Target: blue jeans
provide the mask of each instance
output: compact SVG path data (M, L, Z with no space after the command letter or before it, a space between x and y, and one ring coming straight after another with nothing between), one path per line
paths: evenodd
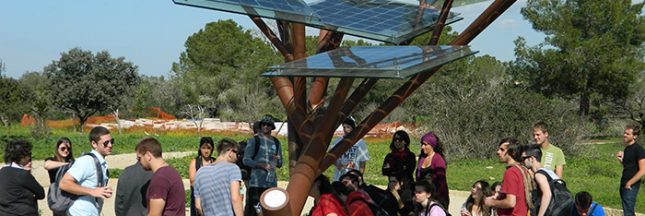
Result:
M630 186L631 187L631 191L630 189L625 189L622 185L620 189L620 194L622 202L623 211L624 211L623 215L626 216L634 216L635 214L635 208L636 200L640 187L641 183L640 181Z

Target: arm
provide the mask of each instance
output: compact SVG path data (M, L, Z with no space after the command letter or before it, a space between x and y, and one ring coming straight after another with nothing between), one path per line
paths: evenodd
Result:
M393 176L393 169L391 164L390 161L391 154L387 154L383 162L382 169L382 175L387 176Z
M535 176L536 183L537 183L539 188L542 193L540 204L540 207L538 212L538 216L544 216L551 200L552 195L548 180L547 179L544 175L540 173L536 173Z
M555 169L555 171L556 175L560 177L562 180L563 176L563 169L564 165L560 164L562 165L557 165Z
M69 193L82 196L90 196L98 198L104 198L102 199L111 198L112 194L108 187L98 187L93 189L91 188L84 187L78 184L76 180L68 173L66 173L63 178L60 182L60 189Z
M120 177L117 186L117 190L115 198L115 215L123 215L126 213L124 212L125 204L124 200L125 198L125 193L126 193L124 188L125 184L125 178L121 178L126 175L126 171L124 171Z
M514 208L516 203L516 199L515 195L511 194L506 194L506 197L502 200L495 200L495 199L491 197L487 197L484 202L485 202L485 205L490 207L506 209L510 208Z
M201 205L201 199L197 197L195 197L195 208L197 212L197 215L203 215L203 211Z
M55 169L68 164L68 162L62 162L51 160L45 160L43 168L47 170Z
M45 197L45 193L43 188L32 175L27 172L25 172L26 177L26 181L23 182L24 186L33 193L36 199L39 200L43 199Z
M233 206L233 210L236 216L243 216L244 208L243 210L242 201L242 197L240 193L240 181L234 180L236 181L231 181L230 185L231 193L231 201Z
M148 206L148 216L160 216L162 215L165 204L165 200L160 198L156 199L150 199Z
M255 144L256 146L255 140L254 138L250 138L247 142L247 147L246 145L243 159L243 164L247 165L246 166L254 168L258 166L257 162L255 161L254 160L252 157L255 153Z
M195 175L197 171L196 168L196 159L192 159L189 166L189 175L190 185L193 186L195 179Z
M362 161L364 162L361 162L359 167L360 167L359 169L361 173L365 174L366 165L367 161Z
M625 183L625 188L627 189L631 188L631 184L632 185L638 181L639 181L642 176L645 175L645 158L638 160L638 172L630 179Z

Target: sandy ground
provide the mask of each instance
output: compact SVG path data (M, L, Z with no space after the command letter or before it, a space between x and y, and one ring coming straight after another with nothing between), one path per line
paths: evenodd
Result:
M109 156L106 158L109 168L113 169L114 168L122 169L136 162L136 156L133 152L132 154L122 154ZM467 191L460 191L450 190L450 203L451 203L449 211L452 215L459 215L459 209L466 200L469 194ZM47 193L50 184L47 172L43 167L44 161L33 161L32 164L33 169L32 173L39 183L44 187ZM114 199L107 199L104 204L102 214L100 215L110 216L114 216ZM189 156L195 152L190 152L169 152L163 154L165 159ZM44 200L39 200L38 203L39 209L42 213L42 215L52 215L52 214L47 205L46 197ZM622 215L622 210L609 209L605 208L607 215ZM307 201L303 210L303 213L307 213L313 204L313 199L310 197ZM108 185L116 191L116 186L118 182L118 179L110 179ZM277 186L281 188L286 188L288 182L282 180ZM186 189L190 188L188 179L184 179L184 186ZM640 216L645 216L645 214L636 214Z

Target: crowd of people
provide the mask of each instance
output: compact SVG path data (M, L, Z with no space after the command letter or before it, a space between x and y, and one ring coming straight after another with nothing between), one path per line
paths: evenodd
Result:
M309 193L315 203L309 212L311 216L350 216L394 215L443 216L448 215L450 200L446 175L447 167L443 144L435 132L429 132L420 137L421 150L417 156L410 150L411 138L406 131L396 131L393 136L382 166L382 173L389 181L385 189L367 183L363 177L366 165L370 159L366 143L361 139L336 161L332 178L322 175L316 178ZM208 136L200 138L197 156L189 163L190 195L190 215L261 215L262 209L259 204L260 195L269 188L277 186L276 169L282 168L283 158L279 140L270 134L276 127L272 116L266 115L256 124L254 137L240 143L226 137L217 142ZM561 149L549 142L547 126L543 121L533 124L533 143L524 145L514 138L504 138L498 143L497 157L506 167L502 182L475 181L466 202L462 204L458 215L465 216L513 215L517 216L570 215L597 216L604 215L603 207L592 200L592 195L584 191L576 193L571 204L562 207L563 203L555 203L552 182L563 179L565 158ZM124 170L120 176L115 197L115 215L185 215L186 200L182 179L178 171L162 158L162 145L156 138L143 138L135 147L137 162ZM59 185L60 190L75 197L66 210L54 215L99 215L103 210L103 201L113 196L112 188L107 186L109 173L105 157L110 155L115 141L106 127L92 128L89 135L90 153L74 159L71 140L63 137L56 144L54 156L45 160L44 168L48 170L51 183ZM18 140L7 143L4 153L5 165L0 171L0 215L38 215L37 200L46 198L44 189L31 174L31 143ZM635 141L641 130L635 125L628 125L624 133L625 150L614 154L624 167L619 189L624 215L633 215L642 177L645 173L645 149ZM336 145L356 127L355 121L349 117L342 124L344 135L331 143L330 148Z

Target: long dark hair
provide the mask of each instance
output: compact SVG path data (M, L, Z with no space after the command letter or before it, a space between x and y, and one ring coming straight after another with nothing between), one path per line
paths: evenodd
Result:
M392 152L396 151L395 142L397 139L401 139L406 142L405 147L407 150L408 148L410 143L410 139L408 133L402 130L400 130L395 132L392 138L392 140L389 147Z
M72 149L73 145L71 141L68 137L61 137L57 142L55 148L55 153L54 155L56 160L60 162L69 162L74 160L73 153ZM64 158L58 153L58 148L64 143L70 144L69 145L68 152L68 156Z
M201 147L206 144L209 144L211 147L211 152L209 156L209 158L212 158L212 155L215 150L215 148L213 140L211 137L202 137L200 140L200 141L199 145L196 159L201 159Z
M323 175L319 175L315 180L313 184L314 188L317 184L317 188L320 195L327 194L332 194L332 197L342 205L344 212L347 212L347 208L346 208L342 199L341 200L338 192L336 192L336 191L330 182L329 178L327 176ZM312 215L313 212L310 212L310 215ZM319 203L315 204L318 205Z
M479 205L481 206L479 210L479 215L488 216L490 215L491 211L490 212L490 207L486 207L484 204L484 199L487 197L492 196L492 192L488 182L484 180L477 180L473 185L473 189L478 184L479 184L481 188L480 190L481 196L478 200ZM470 212L472 212L472 208L475 202L475 201L471 194L467 199L466 202L466 209Z

